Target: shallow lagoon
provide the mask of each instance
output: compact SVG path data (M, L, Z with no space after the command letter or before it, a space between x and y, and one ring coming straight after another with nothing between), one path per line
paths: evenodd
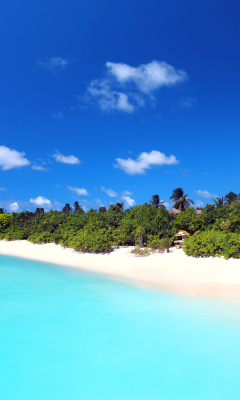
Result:
M11 257L0 256L0 399L7 400L135 400L193 400L197 399L206 400L236 400L240 398L240 306L215 300L192 298L143 289L100 276L68 268Z

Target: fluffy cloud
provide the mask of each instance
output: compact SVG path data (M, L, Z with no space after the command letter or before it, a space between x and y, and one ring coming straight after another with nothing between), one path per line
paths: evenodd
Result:
M131 196L133 193L127 190L123 191L122 191L121 195L123 199L124 196Z
M23 152L19 152L13 149L11 149L2 145L1 147L0 145L0 168L3 170L7 170L15 168L19 168L21 167L28 166L31 162L25 158L25 153Z
M122 200L124 200L125 205L130 207L134 206L135 202L134 199L133 199L129 196L124 196L123 195Z
M118 195L118 193L109 188L110 189L106 189L106 188L102 186L101 189L101 191L106 193L109 195L107 196L113 197L117 197Z
M81 163L81 162L77 157L73 155L67 156L65 156L57 152L57 153L53 155L55 161L66 164L76 165Z
M0 191L6 191L8 189L0 187Z
M149 153L145 152L141 153L137 159L133 160L132 158L124 159L118 158L116 159L117 163L114 166L121 169L128 174L132 175L137 174L144 174L148 168L149 169L154 166L171 165L175 165L179 163L175 156L171 155L168 157L163 153L154 150Z
M117 91L112 89L111 84L108 80L95 80L90 83L90 85L87 89L88 94L90 94L92 98L95 98L100 107L104 111L108 111L108 112L116 110L125 112L130 113L134 112L135 107L129 102L129 98L127 94L122 92Z
M74 188L70 186L68 186L68 189L73 192L77 194L77 195L84 196L88 196L89 194L85 188Z
M38 171L46 171L49 169L47 168L46 168L40 165L36 165L36 164L32 166L32 169Z
M38 206L51 205L51 201L48 199L44 197L40 196L36 197L35 199L31 198L30 201L30 203L32 203Z
M129 82L134 84L140 91L145 93L149 93L163 86L171 86L182 81L186 80L187 76L184 70L177 70L172 66L164 62L157 61L153 61L150 63L141 65L136 68L126 64L118 63L107 62L106 65L108 71L118 82L123 83Z
M216 194L212 194L205 190L199 190L194 192L196 193L196 194L201 197L206 198L214 198L219 196Z
M14 203L9 204L10 209L12 212L16 212L19 208L19 206L17 202L12 202Z
M196 208L199 207L204 207L204 203L202 201L198 200L197 201L196 200L194 204Z
M128 113L132 113L137 109L144 106L149 100L154 101L154 97L153 92L164 86L172 86L184 81L187 79L187 75L185 71L176 69L165 62L153 61L147 64L142 64L137 67L133 67L127 64L108 62L106 64L106 74L104 78L92 80L87 89L87 99L96 102L103 111L111 112L112 111L120 111Z
M68 64L68 61L62 57L56 56L57 57L52 57L48 59L45 61L38 61L38 64L47 68L55 71L64 69Z

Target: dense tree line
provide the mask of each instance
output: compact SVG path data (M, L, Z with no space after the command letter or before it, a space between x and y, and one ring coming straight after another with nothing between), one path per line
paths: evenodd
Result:
M191 236L189 243L186 247L188 254L199 255L205 254L204 251L193 250L197 243L204 243L204 237L197 237L197 235L209 235L210 230L214 236L217 231L224 235L226 248L231 234L237 234L234 237L235 245L238 246L238 239L240 232L240 203L239 196L233 196L231 191L224 199L218 198L212 204L208 204L202 209L202 213L198 214L194 208L190 207L192 200L187 198L182 189L178 188L173 193L171 199L174 203L174 207L181 209L180 213L176 215L168 212L158 195L154 195L148 203L134 206L125 211L122 202L112 205L107 209L101 206L98 211L94 209L85 212L79 203L75 202L73 207L67 203L61 211L53 211L45 212L43 208L37 208L35 212L27 211L9 214L3 211L0 215L0 238L10 240L28 240L35 243L44 243L55 242L81 251L96 252L108 252L113 246L128 245L136 245L157 247L162 239L170 238L172 242L178 230L186 230ZM237 251L229 251L230 256L237 256ZM211 240L214 245L214 240L211 235Z

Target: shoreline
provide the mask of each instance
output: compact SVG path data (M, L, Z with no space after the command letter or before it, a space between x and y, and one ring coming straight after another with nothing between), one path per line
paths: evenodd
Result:
M185 255L182 249L171 248L169 253L160 254L156 253L146 257L138 257L130 253L132 247L122 247L113 251L109 254L95 254L83 253L51 243L45 244L34 244L25 240L19 241L10 241L0 240L0 255L5 255L18 257L56 264L61 266L78 268L84 271L102 274L109 277L138 286L187 296L202 297L208 297L218 299L229 302L240 303L240 259L231 259L227 260L220 258L196 258Z

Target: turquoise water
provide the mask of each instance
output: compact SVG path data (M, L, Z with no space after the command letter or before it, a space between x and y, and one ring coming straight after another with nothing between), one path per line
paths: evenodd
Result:
M240 306L213 300L195 299L138 288L99 276L53 265L10 257L0 256L0 400L7 400L153 400L204 400L240 400Z

